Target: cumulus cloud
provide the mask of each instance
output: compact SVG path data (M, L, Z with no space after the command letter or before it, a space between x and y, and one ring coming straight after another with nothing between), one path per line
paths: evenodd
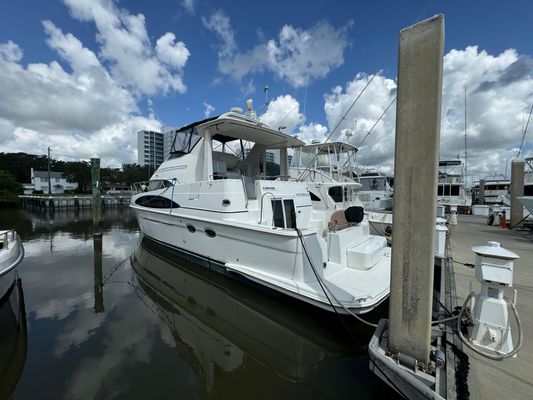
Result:
M3 151L13 152L22 151L36 153L51 145L57 158L69 160L87 159L92 156L102 157L107 165L117 166L124 162L137 162L136 132L142 129L159 130L160 124L155 118L152 103L148 98L149 117L139 116L138 102L150 94L163 94L174 91L184 92L186 88L182 80L184 68L190 55L187 47L170 32L165 33L152 44L147 32L143 14L133 15L116 7L111 0L81 1L64 0L74 18L96 23L98 52L89 49L73 34L64 32L50 20L42 21L46 44L59 58L48 63L23 63L23 51L13 40L0 44L0 85L2 92L0 99L0 144Z
M211 115L214 110L215 112L215 107L210 104L206 102L203 103L204 108L203 113L205 117L206 118L207 118Z
M219 59L218 66L220 72L230 76L239 82L247 75L267 70L273 73L279 78L286 81L296 88L305 86L308 82L327 76L330 71L344 64L344 51L348 44L347 32L352 23L338 29L326 22L320 22L308 29L295 28L291 25L284 25L279 32L278 37L259 44L247 52L240 52L235 40L235 35L228 16L221 9L209 16L202 19L205 27L215 33L222 41L218 55Z
M66 72L58 62L54 61L49 64L29 64L25 66L11 59L0 59L0 85L4 94L0 97L0 118L10 121L13 125L55 133L64 132L89 132L100 128L121 118L125 114L137 111L134 97L126 90L117 85L101 65L94 54L71 35L65 35L56 27L48 21L43 24L48 35L47 43L72 67L73 73Z
M33 152L51 146L54 150L57 157L66 160L88 159L96 156L104 159L107 165L118 166L125 162L130 163L137 162L137 132L142 129L158 131L161 127L159 121L138 116L130 116L123 120L106 126L89 134L80 133L68 135L37 131L22 127L15 128L9 141L1 145L4 152L10 152L24 151Z
M441 158L464 157L464 107L465 85L467 92L467 126L469 175L475 179L492 174L505 173L507 161L514 157L521 138L523 115L533 103L533 60L529 56L519 55L514 49L509 49L498 55L492 55L480 50L475 45L462 50L452 50L444 56L441 140ZM396 82L379 74L369 86L334 134L338 139L347 128L353 131L353 136L347 139L354 145L358 145L387 106L396 97ZM394 151L395 109L393 105L365 140L358 154L359 161L362 165L379 166L388 172L392 172ZM325 96L325 110L329 129L332 130L371 77L364 74L359 74L344 87L338 86ZM526 146L531 146L531 138Z
M300 106L298 101L290 95L282 95L269 102L266 112L259 117L261 121L269 126L273 129L277 129L282 128L282 131L288 133L292 133L298 125L302 125L305 121L305 116L299 112L299 108Z
M100 45L100 56L111 64L111 75L122 85L129 87L143 94L152 95L158 93L164 94L174 91L183 93L187 90L183 80L183 69L190 54L183 41L175 43L175 35L167 32L157 40L155 51L152 45L145 26L145 18L143 14L133 15L122 9L118 9L111 0L64 0L74 18L83 21L94 22L98 33L96 37L97 41Z

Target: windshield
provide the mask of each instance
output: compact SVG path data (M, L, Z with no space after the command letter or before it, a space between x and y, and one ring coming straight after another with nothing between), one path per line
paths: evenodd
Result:
M363 187L362 190L375 190L384 191L387 189L386 184L386 178L384 177L374 177L362 178L361 176L360 181Z
M196 128L193 127L186 130L176 131L173 144L171 151L171 155L177 156L190 153L190 152L198 142L200 140L200 136L198 136Z

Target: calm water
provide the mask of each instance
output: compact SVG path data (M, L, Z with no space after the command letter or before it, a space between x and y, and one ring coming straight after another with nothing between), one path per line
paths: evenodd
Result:
M0 310L0 325L0 351L16 353L9 377L0 373L0 397L10 392L13 399L126 399L168 398L198 399L209 398L232 399L278 398L348 398L368 399L395 398L394 394L369 371L366 350L372 331L351 320L346 320L351 336L335 316L284 298L265 293L191 264L152 244L141 240L134 214L127 210L107 210L104 215L104 234L100 240L93 240L90 211L64 211L50 214L19 210L0 210L0 227L15 227L24 240L27 255L18 269L24 298L28 336L21 334L14 340L7 326L13 313ZM376 320L387 310L378 310L367 318Z

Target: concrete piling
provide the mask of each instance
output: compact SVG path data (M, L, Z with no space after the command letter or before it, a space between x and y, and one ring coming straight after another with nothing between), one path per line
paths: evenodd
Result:
M516 198L524 195L524 171L525 163L523 159L517 159L512 161L511 166L511 207L510 211L511 213L510 219L511 227L517 227L522 225L523 213L523 204Z
M480 205L484 205L485 203L485 181L484 179L480 179L479 184L479 203Z
M430 353L434 250L439 152L444 36L444 15L438 15L401 31L399 47L397 111L396 118L394 219L393 230L391 282L389 317L389 350L394 353L402 353L428 365Z

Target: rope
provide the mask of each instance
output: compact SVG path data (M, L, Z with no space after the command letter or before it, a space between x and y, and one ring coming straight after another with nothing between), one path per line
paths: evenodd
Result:
M357 146L359 148L366 139L371 133L373 130L389 109L394 103L397 99L397 95L386 108L370 129L365 136Z
M120 203L124 205L128 205L129 203L123 201L123 199L118 197L115 195L105 190L103 187L99 186L98 187L103 193L107 195L115 198Z

